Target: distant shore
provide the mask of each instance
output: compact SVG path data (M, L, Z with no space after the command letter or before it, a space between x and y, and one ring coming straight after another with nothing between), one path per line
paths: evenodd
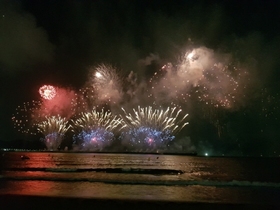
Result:
M8 149L9 150L0 149L1 152L39 152L64 153L97 153L106 154L104 153L113 154L142 154L161 155L173 155L192 156L197 156L197 152L185 152L187 153L179 152L131 152L123 151L125 152L117 151L82 151L66 150L68 151L62 150L53 151L43 150L26 150Z

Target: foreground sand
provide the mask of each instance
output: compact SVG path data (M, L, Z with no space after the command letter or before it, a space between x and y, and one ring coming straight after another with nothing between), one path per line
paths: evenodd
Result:
M56 209L65 210L70 210L74 209L79 210L92 209L90 210L97 209L99 210L104 209L119 209L123 210L127 209L134 210L146 210L150 209L159 210L178 210L182 209L186 210L191 209L200 209L204 210L215 209L223 209L230 210L234 209L265 210L273 210L280 209L280 206L255 204L239 204L217 203L176 202L162 201L153 201L131 200L105 199L96 199L60 197L33 196L25 195L10 195L2 194L0 197L0 208L7 209L31 209L37 209L41 210L45 209L52 210Z

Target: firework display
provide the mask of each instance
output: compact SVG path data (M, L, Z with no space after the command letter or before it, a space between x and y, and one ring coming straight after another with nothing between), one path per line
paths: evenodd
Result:
M43 142L44 142L47 149L52 151L54 150L58 150L59 146L60 146L65 134L70 127L70 125L68 125L68 121L64 118L62 118L59 116L54 116L45 118L47 119L37 124L38 130L38 131L44 135Z
M12 117L12 120L15 128L21 133L34 135L38 134L37 124L45 120L46 117L58 116L58 115L69 120L75 112L75 95L74 91L63 88L56 87L44 85L40 89L40 94L44 100L38 101L24 102L22 105L17 107L15 112Z
M167 62L160 68L147 73L150 77L139 75L132 71L124 78L120 78L121 72L111 65L101 64L89 69L88 79L83 86L76 91L68 88L56 87L49 85L43 85L39 90L41 100L37 102L27 102L17 108L12 118L15 128L19 131L26 134L35 134L39 132L45 135L44 142L49 151L58 149L69 127L67 122L71 122L73 143L79 151L103 151L110 147L114 142L119 142L125 151L147 152L168 151L171 144L176 140L176 136L185 131L186 121L188 111L194 116L208 120L216 129L216 135L219 139L224 131L227 114L244 106L247 97L250 89L250 75L248 71L227 55L219 54L206 47L199 47L186 50L176 62ZM153 58L159 60L159 57Z
M139 105L137 110L133 109L133 114L128 113L123 109L125 115L123 124L124 124L125 131L123 131L120 138L122 139L125 146L129 147L130 150L135 151L146 151L152 152L160 150L166 150L169 145L168 144L175 138L175 134L189 123L184 121L188 114L186 114L180 118L180 114L182 110L176 111L177 107L170 108L164 109L153 109L150 105L149 107L141 108Z
M80 146L80 150L99 151L106 147L110 145L114 139L114 132L122 123L122 119L116 116L117 115L113 116L111 112L102 110L100 112L95 109L90 112L85 113L81 113L81 117L75 120L72 120L73 126L73 132L79 134L74 135L75 143Z

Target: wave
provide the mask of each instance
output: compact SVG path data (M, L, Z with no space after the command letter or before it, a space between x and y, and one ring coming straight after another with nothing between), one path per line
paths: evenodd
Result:
M108 184L132 185L145 185L168 186L192 186L196 185L201 186L226 187L259 187L276 188L280 188L280 183L264 182L241 181L237 180L227 181L221 181L199 180L167 180L169 181L163 180L153 180L152 182L148 180L111 180L107 179L89 178L77 178L51 177L47 177L19 176L14 177L1 175L0 177L0 181L46 181L69 182L92 182L92 183L96 182Z
M61 172L59 173L68 172L96 172L115 173L119 173L138 174L145 174L164 175L177 175L185 173L181 170L169 169L153 169L133 168L9 168L4 170L9 171L36 171L55 172Z

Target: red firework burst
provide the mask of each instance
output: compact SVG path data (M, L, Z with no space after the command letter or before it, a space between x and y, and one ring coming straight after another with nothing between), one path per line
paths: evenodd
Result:
M53 99L56 95L56 90L54 86L48 85L43 85L43 86L39 88L39 92L42 98L49 100Z

